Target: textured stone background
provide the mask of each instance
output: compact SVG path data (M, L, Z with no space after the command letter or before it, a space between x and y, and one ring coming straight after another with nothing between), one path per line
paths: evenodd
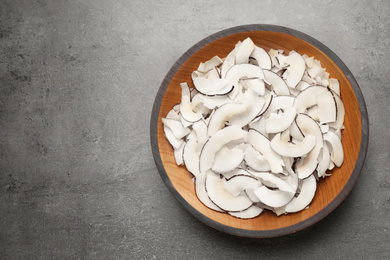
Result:
M309 1L218 1L84 0L75 1L13 0L0 0L0 259L258 259L263 258L316 259L381 259L390 257L390 162L389 144L390 54L390 2L385 0L361 1ZM150 148L149 125L151 110L158 87L173 63L189 48L204 37L226 28L251 23L264 23L286 26L304 32L324 43L343 60L355 76L366 99L370 122L370 144L365 166L353 191L338 208L318 224L292 235L271 239L247 239L229 236L205 226L190 215L179 205L166 188L156 169Z

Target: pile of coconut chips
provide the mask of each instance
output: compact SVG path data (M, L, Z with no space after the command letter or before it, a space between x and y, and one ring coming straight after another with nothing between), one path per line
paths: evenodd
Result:
M174 149L174 155L177 165L184 165L193 176L197 196L204 205L214 210L227 213L238 218L254 218L267 209L278 215L297 212L307 208L315 195L317 184L321 177L329 176L326 171L342 166L344 155L341 140L345 111L340 95L339 80L330 77L318 60L295 52L285 53L281 50L265 50L255 45L249 37L237 44L224 60L216 56L201 64L191 75L193 87L181 82L181 102L173 107L162 121L166 137Z

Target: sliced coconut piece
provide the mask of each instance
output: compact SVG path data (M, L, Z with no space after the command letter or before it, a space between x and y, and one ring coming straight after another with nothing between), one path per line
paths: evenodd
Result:
M245 192L248 197L251 201L255 203L259 203L260 201L256 195L255 194L253 189L246 189Z
M196 134L196 138L198 143L198 147L197 151L200 152L201 149L206 142L209 138L208 133L208 128L206 122L203 120L199 120L192 125L193 132Z
M172 119L180 121L181 116L179 115L179 111L176 111L176 110L172 108L167 114L165 118L170 119Z
M173 119L166 118L162 118L162 121L164 125L170 129L175 136L176 138L181 139L189 134L192 131L188 128L183 126L183 125L180 121Z
M299 179L297 174L293 171L288 174L283 176L280 176L280 178L286 182L286 183L290 185L295 192L298 190L299 183Z
M164 125L163 127L165 135L168 141L172 146L175 149L179 149L182 144L184 141L183 139L179 139L173 134L172 130Z
M329 81L329 88L333 91L339 96L340 96L340 85L338 80L334 78L330 78Z
M183 160L186 167L188 171L194 175L195 177L199 175L200 174L199 167L199 159L200 155L198 146L199 146L196 138L191 138L186 142L184 147L183 150Z
M178 149L174 149L174 156L176 164L179 166L184 164L183 157L183 155L184 147L186 143L184 142L182 142L182 143Z
M235 65L235 57L238 49L242 43L240 40L239 43L238 41L232 51L228 54L224 60L222 65L221 66L221 78L225 78L227 72L231 67Z
M332 91L331 92L336 103L337 110L336 121L334 122L330 122L328 125L336 129L342 129L343 127L344 120L345 114L345 108L343 103L340 97L336 92Z
M325 72L325 69L321 67L321 65L320 61L316 60L313 60L313 62L312 66L308 68L308 74L309 74L311 78L321 77Z
M212 167L212 170L217 173L222 173L229 172L236 168L240 165L244 158L244 153L242 149L238 148L229 149L227 146L223 146L215 155L214 163Z
M270 51L268 53L271 59L272 65L272 67L280 67L280 65L276 57L280 55L280 54L284 54L282 53L285 51L281 50L270 49Z
M297 191L292 186L282 179L271 173L265 172L256 172L250 171L250 173L258 178L260 178L262 184L270 188L277 188L282 191L295 193Z
M267 109L263 114L263 117L268 118L271 114L271 113L275 112L279 110L284 110L290 107L294 107L293 106L295 102L295 97L289 96L274 96L272 100L272 101Z
M305 89L299 93L296 97L294 102L294 106L298 108L297 112L300 113L305 113L307 109L317 104L316 96L326 91L326 88L322 86L317 85L313 85Z
M252 175L247 171L241 168L237 168L229 172L227 172L222 174L225 179L229 179L235 176L247 175L250 176Z
M342 165L344 158L344 154L342 145L341 141L337 135L335 133L331 132L326 132L328 133L324 134L324 140L330 144L331 150L330 148L331 159L334 164L338 167L339 167Z
M229 93L233 90L234 87L228 80L224 79L217 78L213 79L209 79L201 77L192 77L192 79L194 86L198 92L208 96L225 95Z
M196 108L197 108L202 104L209 109L213 109L221 106L226 103L231 102L231 100L227 95L219 96L206 96L200 93L199 93L195 95L192 100L192 105L194 112Z
M278 190L279 189L275 190L270 189L265 186L263 186L253 191L255 194L259 199L260 201L268 206L273 207L281 207L285 205L290 202L293 198L295 194L295 192L289 192Z
M286 95L286 96L290 95L290 91L287 84L286 83L279 75L269 70L263 70L264 74L264 80L270 87L275 93L277 95Z
M239 114L249 109L251 104L249 103L236 103L230 102L223 105L217 109L215 111L211 117L208 126L208 135L211 136L213 135L225 126L227 121L232 117L237 114Z
M296 167L296 171L300 179L306 178L312 174L316 168L318 163L317 159L323 145L323 138L321 130L317 122L306 114L298 114L296 118L296 123L300 130L304 136L311 135L316 137L316 143L312 150L309 152L305 158L301 159L301 163Z
M265 136L268 140L269 135L267 131L266 130L266 117L262 116L261 116L257 118L250 123L249 126L250 129L253 129Z
M199 112L194 112L192 109L191 101L190 96L190 89L187 83L181 83L180 85L182 89L181 99L180 112L183 119L190 122L195 122L201 119L202 117L202 113L198 111Z
M245 39L237 49L237 51L235 57L235 64L245 64L249 62L249 57L255 47L255 45L252 40L249 37Z
M200 172L204 172L212 168L214 161L216 152L220 150L224 145L232 141L236 140L240 140L244 141L245 136L243 131L240 127L234 126L229 126L222 129L212 136L205 144L202 149L200 156L199 166Z
M244 89L250 89L256 93L257 95L262 96L265 94L265 84L263 80L258 78L250 78L248 79L243 79L242 78L241 83Z
M231 67L227 72L225 76L225 77L234 87L233 91L227 95L232 99L234 99L242 90L242 85L238 84L241 79L255 78L264 79L264 74L262 69L258 66L253 65L243 63L245 64L238 64Z
M220 66L223 62L223 60L217 56L214 56L209 60L203 63L201 62L197 70L200 72L205 73L213 69L218 66Z
M257 94L251 90L247 90L238 100L237 98L237 102L249 105L248 109L240 113L235 114L228 120L228 124L231 125L236 125L242 127L249 124L260 112L262 109L265 103L265 99L262 97L257 96Z
M279 154L283 156L294 157L300 157L305 155L309 153L314 147L316 143L316 137L313 135L308 134L305 137L302 142L296 143L286 142L281 140L281 134L279 133L274 136L270 143L272 149Z
M239 212L229 212L227 213L235 217L242 219L249 219L254 218L260 215L263 211L263 209L255 205L253 205L247 209L244 210Z
M302 81L299 82L295 88L295 90L297 90L301 91L309 87L310 86L311 86L310 84L302 80Z
M302 141L303 140L305 136L304 135L297 125L295 119L294 122L290 125L289 130L289 131L291 138L292 142Z
M318 177L324 177L325 174L328 168L331 161L329 147L328 149L328 145L323 145L323 146L319 155L319 162L317 168L316 167Z
M268 161L272 172L277 173L283 172L284 161L283 161L282 157L273 150L270 145L270 141L263 135L257 131L253 129L250 129L247 135L247 143L250 144L264 156Z
M257 171L268 171L270 170L270 166L268 162L264 156L258 151L256 150L251 146L250 146L245 150L244 159L244 160L249 167Z
M284 112L278 113L279 114L274 113L268 118L266 120L266 131L269 133L277 133L281 132L285 130L291 125L295 118L297 109L294 107L290 107L286 109L285 108Z
M288 65L287 70L283 73L283 77L290 88L295 88L296 86L301 80L303 76L305 71L306 65L304 60L300 54L294 51L291 51L287 57L284 62Z
M286 206L285 211L291 213L300 211L306 208L310 203L313 200L315 193L317 185L316 180L314 175L312 175L302 181L302 185L301 190L298 196L293 198Z
M254 190L260 187L261 186L261 182L260 182L255 178L249 175L236 175L228 179L223 179L224 188L234 196L236 197L240 195L241 192L247 189L251 189Z
M330 90L331 89L326 88L325 89L322 93L318 94L315 98L317 103L318 111L318 116L321 124L332 122L336 121L337 113L337 105L334 97Z
M254 204L246 195L242 194L238 195L239 196L234 196L230 193L224 188L224 183L220 176L212 172L208 172L206 176L205 185L206 191L210 200L220 208L224 210L233 212L242 211L248 208Z
M253 64L259 66L263 69L265 69L270 70L272 66L272 62L270 57L268 53L262 48L257 46L255 46L249 58L255 63Z
M208 173L209 172L205 172L200 174L195 178L195 191L198 198L203 204L209 208L219 212L223 212L223 210L214 204L210 199L206 191L205 184L206 176Z

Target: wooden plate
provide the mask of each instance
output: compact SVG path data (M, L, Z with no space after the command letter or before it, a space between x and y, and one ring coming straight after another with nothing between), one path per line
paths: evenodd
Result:
M346 197L352 189L356 182L363 166L366 155L368 143L368 120L367 111L361 91L354 77L344 63L328 48L320 42L305 34L289 28L271 25L246 25L228 29L215 33L196 44L181 56L167 74L158 91L153 108L151 120L151 143L155 162L162 179L173 195L185 209L202 222L218 230L234 235L248 237L269 237L285 235L305 228L319 221L336 208ZM246 220L236 218L226 214L214 211L204 206L197 198L192 180L192 176L184 166L177 166L174 159L172 147L165 138L161 120L175 104L180 103L181 95L180 82L191 82L190 73L198 68L199 62L204 62L216 55L223 58L232 50L238 41L243 41L247 36L251 38L256 45L265 49L281 49L287 52L294 50L301 54L306 54L320 61L322 66L330 73L330 77L336 78L340 81L341 95L346 111L342 140L345 157L342 167L334 169L331 176L319 181L317 191L309 209L297 213L278 216L266 210L258 217Z

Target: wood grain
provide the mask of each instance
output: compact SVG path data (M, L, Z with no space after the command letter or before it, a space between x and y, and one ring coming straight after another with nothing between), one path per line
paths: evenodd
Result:
M341 203L352 189L357 180L365 160L368 142L368 120L366 107L359 86L351 73L345 65L334 53L321 43L309 36L297 31L288 28L270 25L249 25L231 28L217 33L208 37L195 45L184 54L173 66L163 81L157 94L152 113L151 122L151 144L156 165L164 182L177 200L192 214L204 223L222 231L239 236L254 237L267 237L283 235L297 231L315 223L327 215ZM345 157L343 165L330 172L332 176L320 180L315 197L309 208L298 213L284 215L277 217L274 213L266 211L257 218L246 220L239 219L223 213L216 212L206 207L197 199L191 174L182 166L177 166L173 156L173 149L164 136L161 120L175 104L180 102L181 89L179 85L182 82L187 82L192 86L190 75L192 71L196 70L200 62L206 61L214 56L225 57L234 47L238 41L243 41L247 37L251 38L255 44L267 50L272 49L281 49L287 52L294 50L301 54L305 54L320 61L322 66L330 73L330 77L336 78L340 81L341 97L346 109L345 122L345 128L342 132L342 140Z

